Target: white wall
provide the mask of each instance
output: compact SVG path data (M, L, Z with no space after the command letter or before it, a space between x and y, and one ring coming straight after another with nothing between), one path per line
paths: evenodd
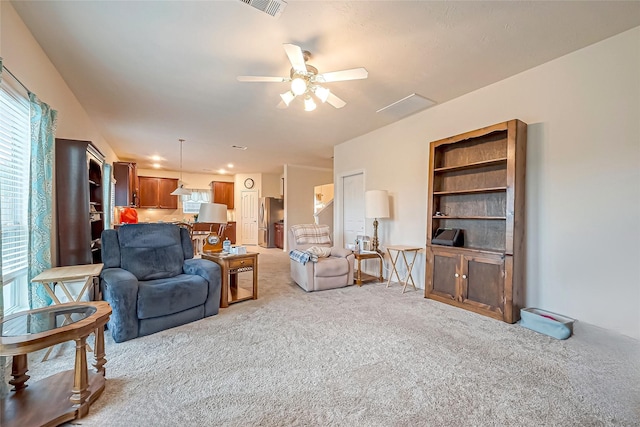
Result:
M285 219L284 223L285 231L285 250L288 250L287 239L287 231L292 225L301 224L314 224L314 186L321 185L333 181L333 174L331 169L318 168L290 165L285 165L284 170L284 178L285 190L284 199Z
M426 245L426 231L428 143L432 141L514 118L528 122L527 177L527 305L547 309L640 339L640 114L640 27L631 30L474 92L414 115L394 124L335 147L334 175L364 167L367 189L388 189L392 197L392 218L381 222L381 245L396 244ZM417 282L424 286L424 257L422 253Z
M89 118L86 112L69 88L47 56L33 37L9 1L0 1L1 16L0 27L0 54L3 58L3 65L9 69L27 88L38 96L40 100L48 104L54 109L58 111L56 137L92 141L105 156L108 163L118 160L116 155Z

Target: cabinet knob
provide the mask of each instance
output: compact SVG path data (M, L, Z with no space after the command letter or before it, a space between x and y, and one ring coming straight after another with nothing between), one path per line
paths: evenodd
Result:
M462 276L463 279L467 279L467 276L465 275Z
M455 273L454 277L458 278L459 276L459 274L457 273Z

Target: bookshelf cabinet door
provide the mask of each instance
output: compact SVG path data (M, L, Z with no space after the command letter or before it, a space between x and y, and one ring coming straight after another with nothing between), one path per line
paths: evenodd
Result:
M502 320L504 316L505 288L505 264L502 256L476 255L463 255L463 274L461 277L461 302L469 306L471 310Z
M459 294L458 284L460 275L460 257L458 254L449 252L445 250L430 249L428 251L427 274L427 282L426 297L440 297L437 299L442 299L451 301L455 300Z

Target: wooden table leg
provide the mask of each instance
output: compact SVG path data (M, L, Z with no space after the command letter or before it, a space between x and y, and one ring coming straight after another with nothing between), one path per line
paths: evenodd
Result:
M78 419L84 416L88 413L89 407L87 399L90 394L88 387L88 372L86 350L86 336L75 340L76 344L76 348L74 372L74 384L72 390L72 394L70 398L71 403L78 409Z
M95 360L93 365L97 373L105 376L106 372L104 366L106 363L105 353L104 330L104 325L99 325L95 331L94 358Z
M254 300L258 298L258 270L257 259L256 257L256 261L253 267L253 298Z
M232 301L234 301L238 299L238 273L236 272L234 273L230 273L229 276L229 285L230 297Z
M26 382L31 376L25 374L28 370L27 354L25 354L13 356L12 365L12 375L13 379L8 382L14 386L13 391L18 391L27 387Z
M229 274L228 269L225 265L224 268L221 264L222 276L221 287L221 295L220 308L227 308L229 305L229 298L228 294L229 290Z
M412 275L412 269L414 265L415 261L417 257L417 252L414 252L414 256L412 261L410 264L407 262L406 255L406 251L403 251L403 256L405 264L407 267L407 275L403 290L403 294L410 280L414 290L418 291L417 290Z
M402 282L399 275L397 270L396 265L400 251L396 251L396 254L395 259L390 249L388 247L387 249L390 259L392 266L392 270L389 276L386 287L389 288L394 272L400 284Z

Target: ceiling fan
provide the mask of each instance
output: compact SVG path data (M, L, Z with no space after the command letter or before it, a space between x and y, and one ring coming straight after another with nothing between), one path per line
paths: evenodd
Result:
M364 79L368 77L368 71L363 67L351 69L318 74L318 69L306 62L311 56L310 52L302 50L299 46L292 44L283 44L285 51L292 66L289 77L243 76L238 76L237 80L241 82L291 82L290 90L280 95L283 100L278 104L278 108L286 108L298 96L303 98L306 111L313 111L316 107L314 97L337 108L343 108L347 103L320 84L349 80Z

